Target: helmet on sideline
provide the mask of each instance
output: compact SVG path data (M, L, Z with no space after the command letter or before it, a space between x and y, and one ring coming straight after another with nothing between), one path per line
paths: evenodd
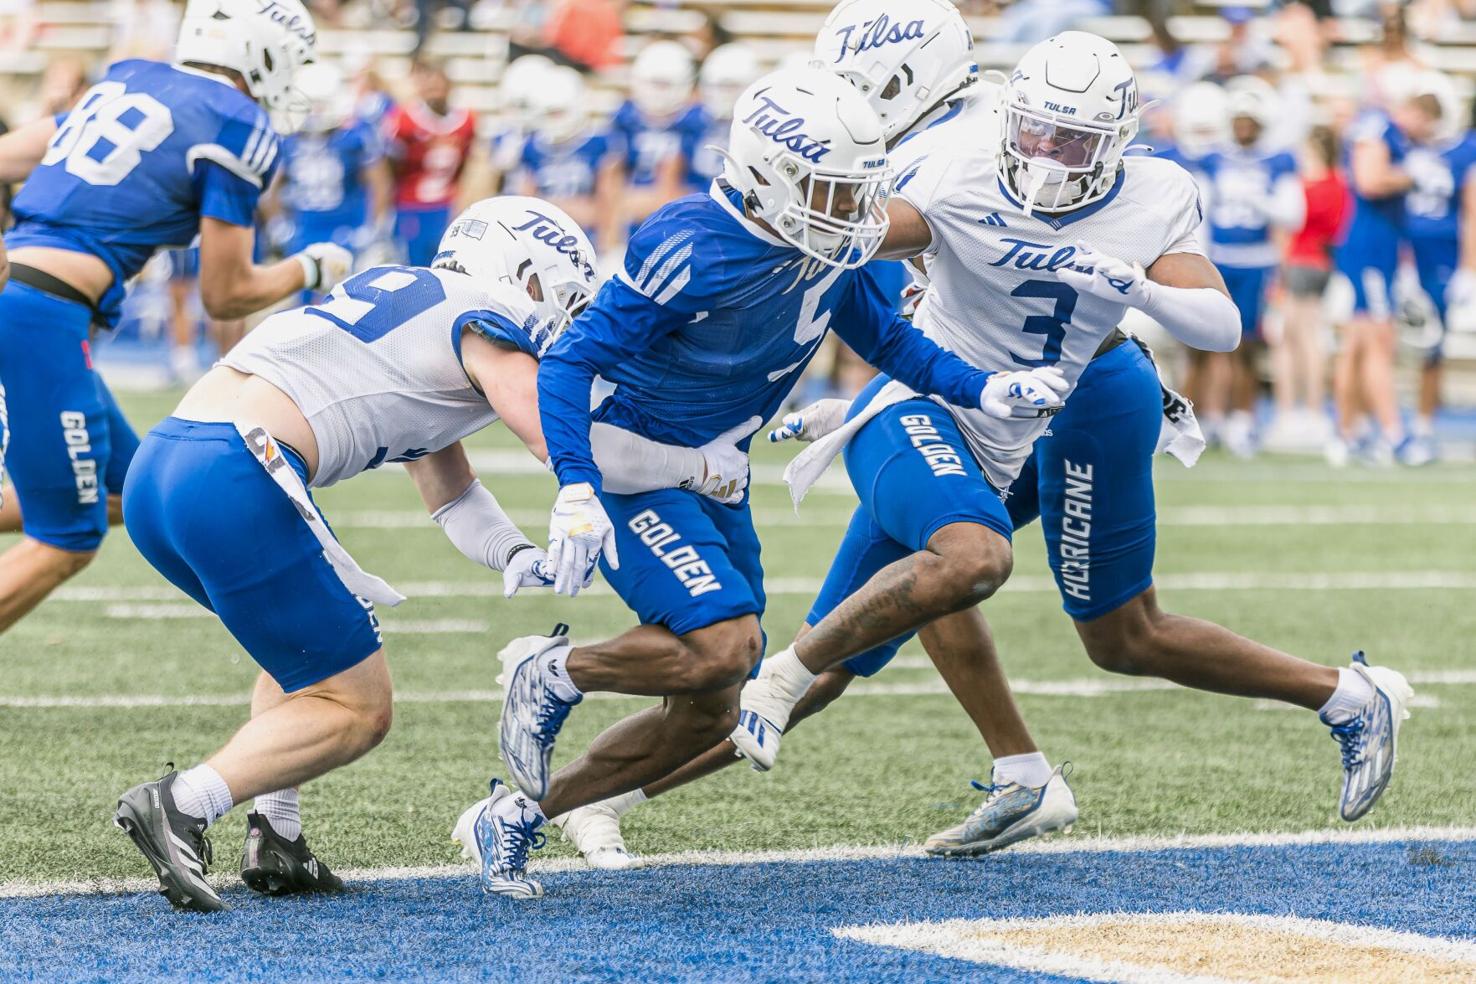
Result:
M453 220L440 242L432 267L457 270L486 283L500 282L515 285L534 300L540 322L531 333L535 349L540 356L590 301L598 286L594 249L580 226L560 208L542 199L520 196L499 196L475 202Z
M1037 209L1051 213L1078 208L1104 198L1114 185L1121 156L1138 130L1140 109L1135 76L1114 43L1091 33L1069 30L1037 44L1028 51L1010 75L1003 96L1004 125L1000 151L1000 169L1027 212Z
M306 113L305 100L294 90L294 76L300 67L314 60L317 39L312 16L299 0L188 0L182 20L175 51L176 62L203 64L232 70L241 75L249 95L270 114Z
M771 73L754 82L736 104L723 174L725 181L741 193L746 211L771 225L780 237L812 258L847 269L859 267L875 254L889 226L885 206L891 178L881 123L865 99L851 84L824 69L812 67Z
M712 51L703 62L699 74L700 97L709 114L716 120L730 120L736 102L743 92L761 73L758 57L751 47L735 42L720 46Z
M694 59L685 45L675 41L656 41L649 44L638 54L631 67L630 88L632 101L642 113L655 117L666 117L674 114L690 100L695 76Z
M956 6L948 0L844 0L831 11L815 40L814 62L848 80L866 97L882 122L889 146L930 112L979 80L972 32Z

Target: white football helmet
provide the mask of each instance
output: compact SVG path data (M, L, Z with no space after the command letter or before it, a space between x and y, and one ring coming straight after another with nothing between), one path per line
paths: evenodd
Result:
M1224 144L1229 138L1228 124L1230 113L1226 93L1219 85L1208 81L1200 81L1187 86L1175 97L1172 110L1174 140L1186 157L1197 158Z
M1120 157L1138 130L1140 109L1135 76L1114 43L1090 33L1069 30L1039 43L1029 50L1011 73L1002 98L1005 120L1000 153L1000 169L1026 211L1058 212L1081 207L1105 197L1116 181Z
M1253 75L1244 75L1228 80L1225 89L1227 100L1227 116L1232 121L1237 118L1248 118L1256 122L1263 132L1271 128L1276 119L1279 102L1279 97L1275 89L1265 80Z
M443 236L431 267L458 270L486 283L501 282L517 285L534 300L540 322L531 332L536 351L540 356L589 302L598 288L594 249L580 226L559 207L535 197L501 196L477 201L456 217Z
M814 61L849 80L867 98L883 124L889 145L931 111L979 80L972 33L957 7L949 0L843 0L831 12L816 38Z
M547 74L557 66L552 60L543 55L529 54L515 59L505 67L498 89L498 100L501 110L509 121L526 130L534 122L533 100Z
M1437 140L1444 141L1453 140L1468 128L1469 117L1453 79L1444 73L1436 70L1425 70L1420 73L1413 96L1433 95L1441 107L1440 119L1436 127Z
M710 52L702 64L699 75L700 98L709 114L716 120L730 120L736 102L743 92L761 73L757 55L749 46L736 42L723 45Z
M552 142L561 143L571 140L585 130L587 124L586 107L586 87L582 76L574 69L564 66L554 66L540 77L538 86L531 96L530 105L534 129Z
M823 69L814 67L770 73L751 85L735 106L723 176L726 182L741 193L746 212L769 223L785 241L825 264L849 269L861 266L875 254L889 226L885 206L891 179L882 127L874 111L851 84Z
M352 91L346 86L342 72L334 65L324 62L315 62L303 67L295 77L295 88L306 101L307 112L303 130L313 133L331 133L345 124L353 110Z
M250 96L271 114L306 114L305 100L294 89L294 76L299 68L315 59L316 35L313 19L300 0L188 0L180 27L175 54L176 62L209 65L233 70L241 75Z
M659 118L673 115L691 99L695 76L694 59L685 45L675 41L656 41L649 44L641 51L632 64L630 83L631 97L637 108L646 115Z

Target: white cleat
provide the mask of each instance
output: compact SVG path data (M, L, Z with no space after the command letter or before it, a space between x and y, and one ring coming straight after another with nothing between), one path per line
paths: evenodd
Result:
M491 796L482 799L467 808L459 817L451 833L451 840L460 846L460 857L471 861L477 865L481 865L481 852L475 834L475 825L478 817L491 801Z
M599 870L631 870L645 867L644 858L627 850L620 828L620 813L607 802L598 802L571 811L551 819L551 823L560 828L564 835L583 857L590 867Z
M540 899L544 893L542 884L526 875L527 854L544 846L546 837L539 829L543 822L537 816L528 812L529 805L523 795L512 791L495 778L491 784L491 794L481 807L473 825L473 832L481 858L481 887L485 893L521 900Z
M1068 832L1078 817L1074 796L1064 776L1065 763L1057 768L1044 786L1033 788L1014 783L985 785L974 781L974 786L987 794L983 803L961 824L933 835L923 844L926 853L943 856L975 856L995 851L1024 840L1058 831Z
M770 770L776 761L783 732L787 725L795 703L774 686L770 661L761 666L758 676L748 681L743 687L740 698L740 716L738 724L730 736L739 756L748 760L756 771L765 772Z
M1408 706L1414 692L1403 675L1387 667L1368 665L1361 650L1354 654L1351 668L1365 677L1374 689L1374 695L1353 719L1331 727L1332 736L1341 746L1344 780L1340 801L1340 816L1347 822L1357 821L1372 808L1388 787L1396 761L1398 731L1409 716Z
M544 668L539 657L551 650L569 646L567 625L559 624L549 636L520 637L511 641L498 653L503 668L496 681L505 688L500 722L500 754L518 788L535 801L546 796L552 754L556 738L570 711L582 698L567 677Z

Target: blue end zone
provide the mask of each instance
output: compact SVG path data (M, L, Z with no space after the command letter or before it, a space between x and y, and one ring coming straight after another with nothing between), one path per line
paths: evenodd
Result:
M1064 980L835 938L833 927L912 920L1030 917L1083 913L1179 911L1287 915L1476 940L1476 842L1423 843L999 855L977 862L920 859L664 867L633 873L574 872L547 876L547 899L523 904L482 896L474 876L368 883L340 898L270 900L228 891L233 911L218 916L175 915L157 895L82 895L0 900L0 978L7 980L318 980L330 978L557 981L571 980L908 979Z

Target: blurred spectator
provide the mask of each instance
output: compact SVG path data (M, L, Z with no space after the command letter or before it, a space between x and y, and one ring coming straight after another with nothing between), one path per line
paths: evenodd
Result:
M441 62L421 59L414 64L411 75L417 98L397 107L387 119L386 126L396 187L395 236L410 265L428 266L449 223L463 173L476 133L476 117L468 110L450 106L450 81Z
M739 97L762 74L757 55L749 46L739 43L729 43L713 50L703 62L699 74L699 92L701 103L706 112L707 130L697 142L692 161L694 191L699 185L703 190L722 173L724 159L721 152L727 149L732 122L732 111Z
M553 61L541 54L526 54L512 61L504 71L498 90L499 114L489 138L490 144L491 192L496 194L519 186L525 144L537 121L535 104L545 79L557 67Z
M1221 9L1221 14L1228 26L1227 36L1215 46L1212 65L1205 77L1221 84L1239 76L1256 74L1269 70L1273 61L1273 47L1264 29L1266 25L1250 7L1230 6Z
M544 198L559 206L584 228L601 251L617 246L621 237L618 223L612 222L621 188L623 147L619 138L606 127L591 126L587 110L587 95L583 79L573 68L553 66L546 70L532 96L533 129L521 146L520 186L513 189L519 193Z
M373 127L382 138L385 134L386 121L395 107L395 101L380 75L373 58L362 59L356 66L347 55L344 60L344 68L352 77L351 91L354 116Z
M719 11L709 8L704 8L700 11L702 19L701 23L691 34L688 39L694 49L694 53L699 62L703 62L716 50L735 41L734 35L723 26Z
M1300 169L1306 206L1303 226L1289 242L1283 274L1284 293L1282 338L1273 372L1276 415L1266 446L1278 450L1311 450L1323 447L1331 436L1324 410L1326 369L1324 296L1331 276L1333 248L1342 235L1348 212L1348 187L1339 168L1341 149L1333 131L1325 126L1314 127L1301 151Z
M552 56L582 70L603 70L617 66L621 57L620 49L624 34L622 16L625 5L624 0L556 0L545 23L544 38Z
M692 167L698 143L707 131L706 113L694 97L694 65L688 49L679 42L664 40L650 43L640 53L631 69L630 98L620 107L614 118L614 129L619 133L625 148L626 191L622 197L623 219L632 229L659 207L692 190L707 190Z
M1112 6L1109 0L1018 0L1003 9L1000 19L999 35L993 40L1008 43L1031 44L1072 28L1082 19L1112 14Z
M41 77L38 95L38 116L53 116L68 112L89 88L89 78L86 66L80 59L68 57L54 59L48 64Z

